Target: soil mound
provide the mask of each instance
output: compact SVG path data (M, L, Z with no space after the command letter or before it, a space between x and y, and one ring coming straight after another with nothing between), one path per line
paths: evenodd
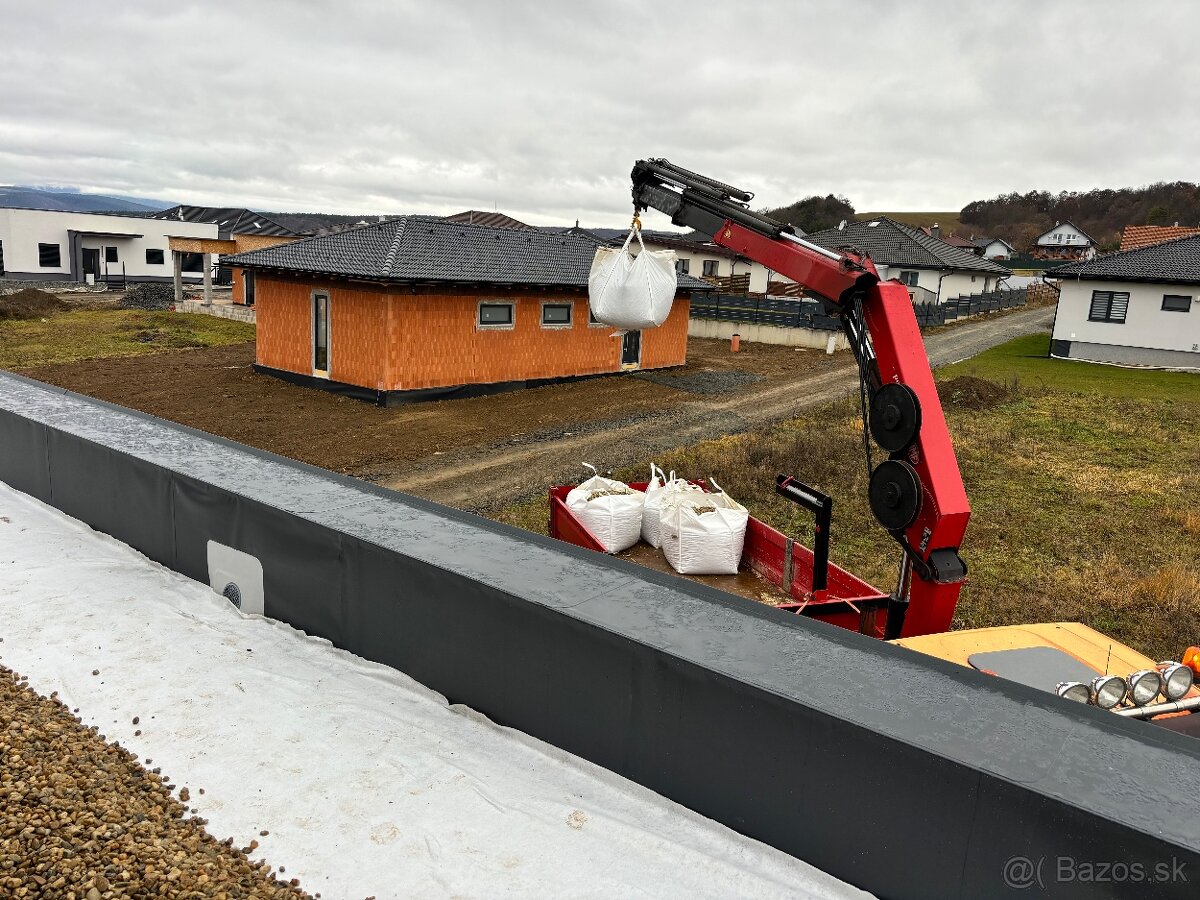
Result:
M68 308L67 304L51 294L32 288L27 288L12 294L0 295L0 320L7 319L29 320L44 317Z
M987 380L971 376L960 376L948 381L942 382L938 385L938 392L944 404L960 408L976 410L988 409L1004 402L1010 398L1011 392L1004 386Z

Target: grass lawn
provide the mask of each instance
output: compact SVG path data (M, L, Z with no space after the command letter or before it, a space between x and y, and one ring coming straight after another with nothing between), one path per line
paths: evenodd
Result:
M1046 359L1047 335L1019 339L938 372L939 382L970 374L1005 385L1007 394L985 410L951 400L956 391L943 391L947 415L974 513L961 552L972 570L956 615L955 628L1043 621L1082 621L1155 658L1176 658L1200 633L1200 375L1123 369ZM857 406L848 401L762 432L733 436L677 450L656 462L690 476L712 475L758 517L809 543L812 517L773 493L774 475L790 472L835 497L832 549L833 560L885 590L892 586L899 551L875 522L865 500L867 479ZM542 499L508 508L496 517L544 533L546 502Z
M170 349L217 346L252 341L255 335L254 325L210 316L170 312L112 309L76 311L55 314L47 318L23 321L0 321L0 368L14 369L70 362L89 358L139 355Z

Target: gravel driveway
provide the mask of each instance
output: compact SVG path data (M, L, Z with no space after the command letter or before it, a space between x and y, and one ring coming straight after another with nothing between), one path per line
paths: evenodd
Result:
M595 423L584 431L543 439L537 434L519 444L500 445L484 450L467 447L418 464L402 476L383 482L386 486L464 509L483 512L540 494L554 484L573 480L581 473L580 461L588 461L606 469L646 463L667 450L726 435L749 431L797 416L803 410L840 399L858 390L856 369L847 353L846 364L817 374L807 373L794 380L772 380L725 397L703 397L660 413L642 413L629 419ZM956 325L927 336L924 343L933 366L943 366L964 359L1020 336L1049 329L1056 307L1043 307Z

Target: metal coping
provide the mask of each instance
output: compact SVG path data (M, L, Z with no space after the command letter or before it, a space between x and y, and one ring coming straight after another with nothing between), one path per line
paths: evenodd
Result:
M393 666L458 702L617 772L726 825L789 852L845 880L886 896L988 896L1006 891L1001 868L1009 857L1071 856L1099 860L1200 863L1200 820L1193 813L1200 787L1200 742L859 635L752 603L705 587L8 373L0 373L0 478L186 575L207 582L205 543L212 538L258 556L265 568L267 613L370 659ZM1164 882L1153 887L1166 896L1185 887Z

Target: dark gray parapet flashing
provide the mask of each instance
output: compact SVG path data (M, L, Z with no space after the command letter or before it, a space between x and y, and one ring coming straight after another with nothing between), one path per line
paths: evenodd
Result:
M1137 896L1193 896L1200 879L1200 742L681 580L13 375L0 373L0 479L131 545L166 566L207 583L206 543L210 538L255 555L264 567L267 613L371 660L393 666L456 701L607 768L872 892L891 897L1008 897L1004 866L1009 859L1044 860L1040 876L1055 896L1090 896L1099 885L1085 880L1059 881L1058 860L1139 866L1150 875L1181 865L1188 881L1141 879Z

